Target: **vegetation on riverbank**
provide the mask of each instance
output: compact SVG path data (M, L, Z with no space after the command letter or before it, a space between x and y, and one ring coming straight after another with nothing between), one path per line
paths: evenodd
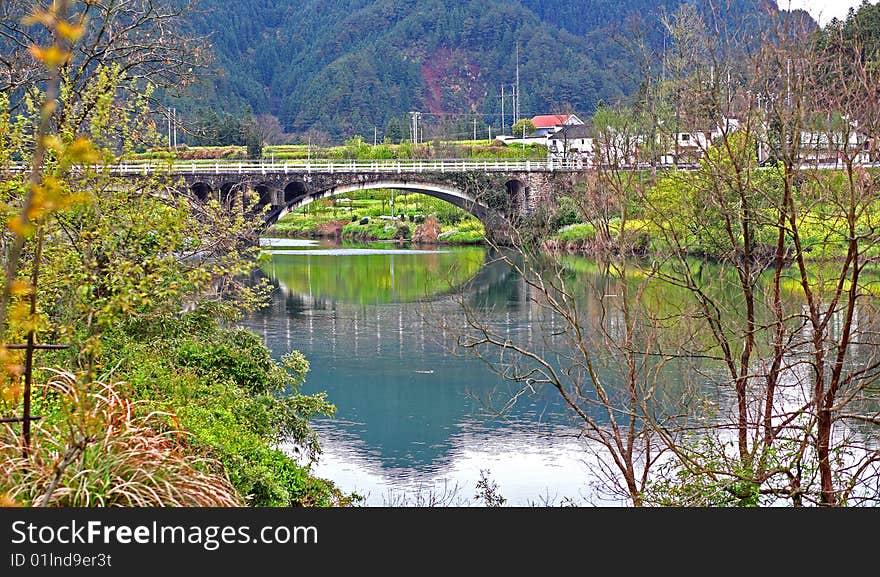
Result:
M419 193L402 194L387 189L354 193L346 198L331 198L313 202L298 211L287 214L266 233L272 236L295 238L329 238L362 242L380 240L414 241L423 244L479 244L485 242L485 230L482 223L471 214L447 202Z
M0 498L5 503L29 506L322 506L351 504L355 498L311 473L310 461L320 450L309 419L334 413L333 405L321 394L304 395L299 392L309 366L294 350L279 364L257 335L234 326L238 320L267 301L268 286L244 281L257 265L254 220L229 213L215 201L200 206L169 192L176 184L170 175L158 173L142 179L117 178L94 168L159 142L151 108L151 87L130 79L119 62L90 68L69 45L87 30L65 19L70 2L60 1L32 20L48 28L33 37L53 38L52 46L30 48L42 68L34 72L47 83L32 87L27 106L12 108L6 94L0 94L0 215L7 226L3 229L4 265L0 303L0 418ZM139 55L156 47L140 43L132 50ZM140 32L154 24L147 19L135 28ZM287 443L298 448L297 455L284 452ZM27 163L29 171L16 170L17 162Z
M452 159L461 158L495 160L546 160L547 150L545 145L530 144L525 146L521 144L507 145L500 141L477 140L433 141L416 144L405 142L396 144L388 143L369 144L360 136L355 136L338 145L277 144L249 148L243 145L155 147L135 155L134 159L171 159L191 161L262 159L266 162L340 160L399 160L422 159Z
M585 185L568 196L560 198L549 219L552 231L541 243L547 250L562 250L600 257L611 246L619 247L622 222L626 228L625 243L627 253L642 254L683 250L687 255L717 260L725 259L729 250L725 242L719 242L727 236L725 214L705 202L712 166L704 161L700 170L671 172L653 177L643 174L638 184L625 193L631 199L626 206L618 206L597 220L594 214L574 208L590 194ZM829 202L822 199L825 191L846 189L848 175L843 171L814 171L799 187L799 197L808 203L808 209L798 216L798 247L790 234L784 236L785 261L789 262L797 249L810 263L846 259L848 248L845 219ZM770 253L775 250L778 228L769 216L773 211L774 192L784 185L783 168L769 167L756 170L749 175L757 190L754 222L750 232L759 250ZM858 231L868 231L880 217L880 207L870 203L857 216L855 226ZM880 177L880 168L863 168L863 178L874 179ZM863 256L869 259L880 259L880 248L870 245Z

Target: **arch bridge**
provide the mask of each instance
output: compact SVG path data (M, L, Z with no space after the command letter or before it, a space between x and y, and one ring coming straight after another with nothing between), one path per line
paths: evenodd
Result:
M421 193L444 200L469 212L484 222L489 234L501 226L502 222L530 215L540 206L549 201L554 190L571 179L575 170L545 162L468 159L418 160L385 161L377 160L301 162L229 161L187 162L178 161L172 165L136 164L118 165L114 171L135 176L163 170L180 177L181 188L202 202L212 198L231 208L244 205L242 198L247 191L255 191L257 208L270 207L264 224L267 229L285 215L314 201L364 190L387 189Z

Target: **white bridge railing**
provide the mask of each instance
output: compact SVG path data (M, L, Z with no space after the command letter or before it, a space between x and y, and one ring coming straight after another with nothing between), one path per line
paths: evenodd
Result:
M579 170L573 165L564 167L559 163L532 160L472 159L392 160L322 160L311 161L278 161L264 160L186 161L164 162L158 161L126 162L106 167L112 172L118 174L139 174L155 172L170 172L176 174L234 174L343 173L413 173L436 172L442 173L479 171L484 172L547 172L557 170Z
M126 161L97 167L98 171L129 175L160 173L187 174L276 174L299 173L383 173L464 172L474 171L491 172L547 172L559 170L583 170L583 165L533 160L475 159L385 160L323 160L306 161L294 160L276 161L266 160L183 160L170 161L164 160ZM24 165L13 165L12 171L22 171L28 168Z
M580 161L481 159L445 159L357 160L332 160L320 159L311 161L297 160L276 161L264 159L260 160L160 160L128 161L98 166L97 171L120 175L147 175L156 173L184 175L189 174L240 175L255 174L296 174L309 173L332 174L336 173L379 174L440 172L445 173L478 172L578 172L597 168ZM830 164L803 163L802 169L841 169L841 163ZM8 167L14 172L30 170L25 164ZM625 170L650 169L647 165L620 167ZM867 167L880 167L880 163L874 162L859 165ZM694 170L696 166L678 166L677 170ZM657 169L669 170L673 167L664 166Z

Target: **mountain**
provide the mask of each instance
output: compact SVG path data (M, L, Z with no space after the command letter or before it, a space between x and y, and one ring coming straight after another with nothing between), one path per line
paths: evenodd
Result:
M220 110L236 114L274 114L288 133L322 132L336 139L354 135L406 137L410 111L420 111L423 125L443 127L444 135L466 137L477 123L482 135L490 124L497 135L501 121L503 84L505 125L513 123L513 90L519 70L519 116L573 111L588 117L600 100L613 101L637 89L637 67L618 40L636 26L643 30L649 46L660 52L665 39L660 18L687 2L695 4L709 16L708 0L262 0L201 0L201 10L191 17L192 33L207 36L216 57L215 68L196 93L180 104L191 115ZM726 7L717 18L744 18L745 26L758 28L767 11L777 11L776 3L763 0L715 0Z

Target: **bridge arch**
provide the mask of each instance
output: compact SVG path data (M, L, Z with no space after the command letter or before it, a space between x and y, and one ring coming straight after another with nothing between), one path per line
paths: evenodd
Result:
M525 206L527 202L528 192L528 186L522 181L518 179L511 179L505 182L506 199L508 203L508 207L513 206Z
M192 194L201 202L206 202L213 195L214 191L211 185L203 181L199 181L194 183L189 187Z
M368 190L391 189L424 194L446 201L468 212L487 224L495 215L495 211L459 189L450 186L432 183L390 180L382 180L371 182L364 182L333 187L308 194L303 191L298 197L294 197L288 201L288 189L293 183L288 184L285 188L285 204L268 214L265 227L269 227L289 213L297 210L315 201L330 197Z
M263 182L252 185L252 189L257 195L256 204L258 208L268 205L273 204L273 188L270 184Z
M306 185L301 181L295 180L297 181L292 181L286 184L283 191L283 203L287 204L300 197L304 196L306 193Z

